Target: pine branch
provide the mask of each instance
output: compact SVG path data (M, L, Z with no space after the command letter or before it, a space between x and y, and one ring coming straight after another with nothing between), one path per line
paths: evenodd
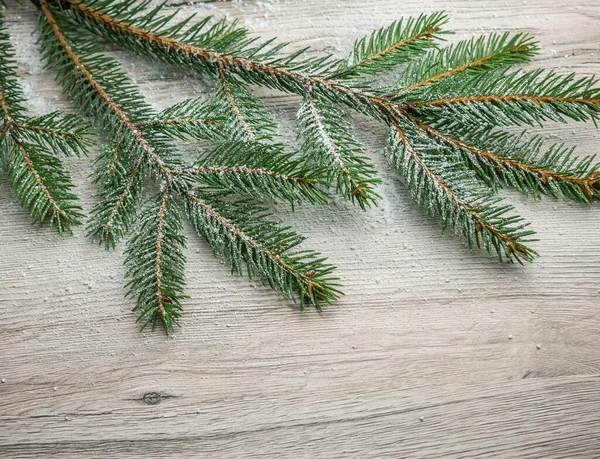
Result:
M102 169L97 173L95 182L100 184L98 196L103 199L93 208L92 215L88 225L88 236L94 241L104 244L106 248L114 248L116 244L129 230L141 203L144 187L144 161L142 156L131 170L116 160L108 165L111 174L102 174Z
M130 279L127 285L128 290L127 295L137 298L135 310L139 312L138 322L143 324L142 329L150 324L154 327L157 321L162 322L165 332L169 333L180 317L182 308L180 300L183 298L185 257L183 252L185 241L180 213L174 199L170 195L168 186L163 182L160 196L140 215L136 230L127 247L126 256L127 275Z
M372 187L381 181L375 177L375 169L367 158L361 155L362 151L360 146L351 134L351 128L336 108L324 101L317 103L314 96L308 91L297 117L305 142L303 149L313 160L317 161L328 174L328 182L336 182L336 189L364 209L375 202L378 196Z
M502 183L535 195L547 193L586 202L600 196L599 166L591 156L577 158L563 145L545 147L541 137L516 136L498 127L554 121L597 121L600 108L600 91L594 78L564 77L545 71L512 72L512 65L528 62L538 47L528 34L488 36L437 49L446 17L442 12L398 21L357 41L351 55L343 60L306 56L306 49L288 52L284 43L254 39L245 28L223 21L175 19L178 13L163 14L162 5L148 10L148 1L97 0L35 0L41 12L40 31L45 58L57 72L66 93L105 134L107 141L97 158L92 176L101 196L88 226L91 237L110 247L136 227L127 249L129 295L137 298L139 321L145 325L161 322L168 333L180 318L184 279L184 245L180 205L198 233L205 237L217 257L230 262L234 273L247 272L299 302L320 307L341 295L331 266L314 251L292 251L304 238L274 223L259 202L265 199L319 203L326 202L325 188L331 187L364 208L376 202L378 178L342 109L349 108L386 124L391 133L386 155L404 177L417 204L473 247L482 246L489 254L517 262L531 261L537 254L527 246L534 232L495 194ZM20 97L10 76L10 61L0 68L0 103L4 121L2 143L13 142L13 131L20 128L25 154L13 143L7 151L29 178L14 183L37 188L39 197L55 196L45 177L51 168L36 156L44 141L49 150L81 153L86 145L87 128L72 119L49 115L38 119L21 116ZM196 98L179 102L157 114L129 78L103 51L102 38L145 56L213 77L216 85L208 101ZM296 153L276 141L277 126L262 102L251 91L252 84L299 95L303 99L297 116L303 142ZM405 65L397 87L384 89L376 84L383 72ZM176 142L197 139L201 149L188 161L179 153ZM160 182L160 193L143 205L146 182Z
M199 99L187 99L173 105L162 111L152 118L147 121L141 121L134 124L143 131L148 130L151 132L156 131L173 139L185 140L189 138L201 140L223 140L223 135L220 129L222 122L215 114L212 106Z
M212 99L212 110L223 115L231 140L259 142L272 142L276 127L261 101L252 94L245 85L226 74L222 62L218 62L218 83Z
M81 153L90 146L88 126L73 116L63 116L56 112L36 118L26 116L23 106L24 96L16 75L14 53L4 26L4 18L0 14L0 102L2 121L0 161L10 180L12 189L18 197L22 206L28 210L34 221L42 223L47 221L49 225L55 227L60 234L81 223L81 207L77 205L78 197L71 192L74 187L70 177L63 164L55 155L60 154Z
M429 48L435 46L434 40L441 31L441 26L447 22L447 16L443 13L438 12L430 15L422 15L417 18L402 19L395 21L389 26L373 32L370 37L364 37L356 41L352 55L343 60L338 69L327 78L331 79L343 79L377 73L391 69L407 61L415 59Z
M525 132L517 136L513 133L494 131L484 127L480 129L461 129L461 138L449 135L423 123L419 123L419 127L433 137L461 153L469 167L476 171L482 180L488 181L499 178L509 185L524 192L532 192L536 197L541 193L550 193L558 198L568 198L586 202L599 194L600 180L598 176L599 163L594 163L594 155L578 158L572 155L574 148L567 148L563 145L554 144L542 152L544 141L539 137L526 138Z
M565 122L567 118L577 121L597 121L600 116L600 88L596 87L597 79L593 77L577 79L575 75L562 76L541 70L509 72L502 70L472 75L462 80L460 86L450 81L434 85L421 95L420 100L411 104L416 108L419 116L449 120L457 118L468 118L472 122L482 122L489 125L541 124L545 120Z
M531 58L536 55L539 50L537 44L530 35L522 32L511 37L509 33L501 34L492 34L487 37L481 37L459 42L458 44L430 52L422 59L411 63L407 69L402 72L401 79L397 86L403 89L391 92L400 97L405 93L411 92L449 77L459 74L463 75L530 62Z
M93 135L89 125L82 123L81 119L77 116L71 115L64 115L58 112L54 112L39 117L27 118L20 123L13 123L14 127L19 131L22 137L44 149L49 149L53 150L54 154L73 155L79 156L86 153L87 149L93 145L89 138Z
M140 173L147 159L152 161L165 181L170 185L173 179L171 169L159 153L158 149L168 150L169 146L160 134L154 134L150 142L147 134L138 129L136 122L142 122L153 115L153 110L143 102L142 97L124 74L113 69L118 67L114 61L100 54L101 49L63 20L52 9L46 1L42 0L39 5L43 14L40 26L45 59L60 73L60 81L69 95L81 104L83 110L95 118L97 124L110 135L118 137L119 141L114 151L127 151L134 164L126 177L110 178L100 190L103 200L93 209L93 217L87 231L93 239L104 243L106 247L114 246L115 242L126 233L136 213L143 187L143 177ZM121 160L127 170L127 157ZM118 158L113 158L110 164L114 166Z
M415 135L411 142L399 123L394 123L390 133L390 140L386 153L390 162L401 172L407 183L416 202L432 214L440 218L444 230L448 227L458 236L466 240L470 249L475 245L482 246L490 255L495 252L501 262L503 255L510 261L532 261L537 254L526 246L527 237L535 233L526 229L529 224L523 224L521 217L505 215L513 209L506 205L498 206L500 199L481 189L472 174L466 174L458 162L452 160L443 151L428 143L426 138ZM421 142L418 149L413 145L414 141Z
M177 195L214 218L216 212L193 200L194 191L224 199L225 195L249 193L295 201L304 200L323 203L325 196L317 187L322 179L317 170L308 168L285 152L282 145L264 145L258 140L271 140L270 135L264 135L266 113L244 86L231 79L222 81L222 95L227 101L227 110L254 130L247 142L223 142L223 138L232 136L220 123L228 119L214 100L207 105L195 100L182 101L157 115L134 90L134 98L129 92L133 85L124 73L115 70L115 62L102 54L100 48L89 41L61 10L40 0L42 39L46 56L57 68L67 93L78 102L85 102L88 112L113 140L99 154L93 178L103 199L94 209L89 228L90 236L110 247L126 234L135 221L137 230L128 245L129 295L136 296L140 322L146 325L161 320L165 331L169 332L180 316L183 282L183 258L180 252L184 240L173 194ZM318 307L322 301L331 301L338 293L327 284L332 268L312 252L293 255L288 261L276 262L274 258L265 265L260 258L267 252L256 249L280 235L282 244L290 238L278 229L267 233L255 232L253 241L258 259L249 264L251 270L258 269L267 283L304 304L308 301ZM185 166L169 139L189 137L220 141L220 146L200 158L196 166ZM147 175L161 180L161 197L158 204L151 205L138 216ZM244 105L243 110L232 110L234 94ZM241 222L253 231L257 229L253 223ZM198 224L197 211L189 217ZM230 262L239 263L235 257Z
M326 260L313 251L289 252L304 239L286 228L279 227L265 218L269 215L264 210L248 203L226 201L215 196L188 192L186 202L188 215L198 233L204 236L213 249L215 256L231 264L234 273L242 273L244 263L249 277L258 277L275 289L281 290L283 294L300 304L301 310L308 303L320 310L322 303L331 303L342 293L337 289L336 278L331 277L333 267L325 263Z
M2 144L4 167L10 179L12 188L20 200L23 207L28 209L34 221L42 223L48 221L51 226L55 227L60 234L64 231L69 231L71 227L80 224L82 216L80 206L76 204L78 198L71 191L74 187L68 174L59 160L39 149L36 145L27 143L18 137L19 133L11 130L4 137Z
M330 68L338 67L339 63L324 65L327 60L318 58L302 60L297 59L303 50L277 59L275 54L283 48L277 45L267 53L261 53L257 51L269 46L270 42L249 49L244 48L246 41L242 39L235 52L219 51L201 47L207 41L198 38L207 22L202 22L191 28L195 32L190 35L186 32L173 33L173 29L180 30L180 24L174 24L173 28L155 27L153 22L159 13L158 9L143 15L136 9L126 10L130 2L115 2L111 0L92 0L86 3L79 0L66 0L62 3L68 6L71 19L96 34L127 47L133 52L144 55L150 54L154 57L170 64L212 74L218 74L220 65L227 73L233 73L248 83L261 85L282 91L305 95L307 85L324 96L357 110L377 117L381 116L380 107L385 105L396 106L393 102L376 97L339 83L326 77Z
M202 185L221 190L227 190L233 193L257 195L277 199L287 200L292 204L302 201L306 201L314 203L327 203L327 197L317 186L326 184L323 175L323 171L316 168L309 168L299 161L294 159L293 154L285 153L281 145L269 145L252 142L237 142L227 142L201 156L194 167L184 169L175 173L193 177Z

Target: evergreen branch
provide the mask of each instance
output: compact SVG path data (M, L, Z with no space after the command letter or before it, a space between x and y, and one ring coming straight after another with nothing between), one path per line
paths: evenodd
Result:
M75 187L63 164L57 157L49 154L50 149L57 153L67 154L71 151L78 153L84 150L89 144L87 127L72 115L59 118L58 112L36 118L27 117L22 104L23 92L17 79L14 55L4 23L4 17L0 14L0 104L3 127L0 136L0 161L10 180L11 187L20 200L22 206L27 209L34 220L41 223L48 221L60 234L81 223L81 207L76 204L78 197L70 191ZM67 140L63 141L56 133L59 130Z
M144 163L142 156L132 170L127 171L123 165L115 168L116 161L111 166L109 178L100 182L99 196L103 198L92 210L92 216L88 225L88 236L95 242L104 243L106 248L114 248L117 241L126 234L135 215L143 193L144 187L142 170Z
M163 171L169 170L150 143L136 127L135 123L118 102L119 98L128 104L130 111L134 112L136 117L147 117L147 113L152 111L147 105L140 102L141 98L134 102L133 98L138 94L130 84L116 89L117 99L111 96L98 77L94 77L92 73L99 74L106 81L111 81L123 82L127 78L122 74L112 72L113 68L109 69L107 64L112 62L103 56L97 54L93 57L92 53L98 53L98 47L85 46L85 41L78 40L78 44L81 48L83 53L89 53L89 64L84 63L76 51L77 47L71 43L59 25L51 8L46 0L40 0L40 7L44 20L41 25L47 27L42 37L45 48L47 61L63 74L61 81L69 94L76 94L86 102L101 102L105 116L113 122L103 128L118 132L127 130L133 137L143 157L150 156ZM103 116L93 111L98 121L102 120ZM165 171L165 179L170 183L170 178ZM110 77L106 75L107 71L111 71ZM57 61L53 61L50 57L55 57ZM79 88L74 87L79 84Z
M91 132L88 125L81 122L80 118L72 115L62 115L57 112L33 118L28 118L19 123L15 123L15 126L28 141L32 143L36 143L41 148L50 148L57 154L61 153L67 155L72 153L78 156L85 153L88 148L92 146L92 142L90 140Z
M213 171L201 171L183 167L164 138L164 130L154 126L172 126L177 123L155 123L163 119L153 114L141 100L133 100L112 84L116 79L107 73L114 73L113 62L100 54L96 48L84 47L85 38L79 36L72 44L69 38L77 33L63 16L61 10L55 10L44 0L40 4L46 28L43 33L47 56L59 63L63 78L67 71L79 86L67 86L68 92L95 102L95 118L108 121L110 134L117 136L117 141L102 152L94 178L100 185L100 194L105 198L95 207L89 229L92 239L98 239L110 247L128 230L142 195L144 178L147 172L155 173L162 178L162 190L169 189L189 200L194 195L190 189L190 175L202 175L203 184L220 188L214 196L224 196L223 190L239 192L254 180L259 193L296 200L302 198L316 201L324 197L316 187L316 178L284 154L281 145L270 146L277 155L263 153L263 161L270 159L274 168L260 180L240 176L241 165L210 164L214 167L224 167L238 173L235 179L224 180L225 173L216 177ZM312 252L299 253L280 263L261 258L267 252L260 252L255 245L252 252L259 257L248 262L251 272L259 273L271 286L300 301L315 304L332 301L337 295L337 290L329 284L332 268ZM166 253L163 243L162 231L167 229L167 222L161 223L167 205L165 193L157 215L152 221L149 211L142 214L141 221L155 224L156 236L149 236L143 224L127 249L130 266L142 246L155 237L153 289L149 288L147 275L143 277L142 291L137 288L143 272L143 266L131 273L130 294L137 294L141 321L145 323L161 318L167 331L179 316L180 289L163 296L165 267L161 261ZM268 238L267 242L279 235L281 244L291 239L277 228L268 233L255 233ZM189 109L192 103L184 102L171 109L171 113ZM293 190L283 179L285 173L297 180ZM195 201L195 205L215 218L215 213ZM233 79L227 82L227 92L233 95L232 86L236 84ZM251 231L258 230L252 221L243 224ZM118 76L119 83L130 84L125 76ZM176 278L174 282L178 286L184 283ZM175 312L169 312L167 305L174 307ZM259 142L251 142L253 146L259 148ZM288 169L298 174L293 176Z
M216 188L226 188L234 192L251 194L256 192L272 197L285 199L294 202L302 198L310 200L323 202L326 198L315 188L318 182L314 179L308 179L303 174L296 175L284 174L270 170L253 168L249 168L245 166L230 167L222 166L211 166L207 167L193 167L175 172L198 177L201 183Z
M423 138L418 139L426 142L420 147L423 151L419 154L398 123L394 122L391 129L390 142L386 153L390 162L395 165L404 177L408 184L414 199L432 214L440 217L443 229L450 227L454 234L465 239L470 249L476 244L483 247L489 254L496 253L501 262L503 254L509 261L532 261L537 254L523 244L533 232L525 229L527 225L522 223L520 218L515 216L507 217L506 213L513 209L509 206L496 206L499 200L488 193L472 191L477 188L474 178L465 173L455 161L451 161L444 153L431 148ZM427 154L427 161L422 158L423 154ZM426 163L430 162L438 171Z
M121 144L122 128L117 134L116 140L115 140L114 144L111 149L111 158L107 168L106 169L106 174L111 176L116 166Z
M219 117L215 116L214 110L212 106L199 99L186 99L171 106L159 113L151 119L135 123L136 127L143 129L159 130L162 134L167 135L173 138L184 140L188 137L201 140L222 140L223 136L221 129L221 121Z
M281 228L267 220L264 210L248 204L237 202L228 202L210 195L201 197L191 192L187 192L186 197L187 213L198 233L204 236L213 249L215 256L231 263L233 272L242 274L242 263L246 264L246 271L250 278L257 276L273 288L281 290L284 295L300 303L301 310L308 303L320 310L322 303L332 303L341 293L337 288L336 279L331 277L333 269L317 252L305 251L292 253L288 252L304 239L286 228Z
M600 116L600 87L595 87L597 79L593 77L578 79L572 74L565 77L541 70L522 72L509 72L502 70L471 75L461 81L460 85L453 83L435 85L421 95L419 100L412 103L418 114L426 118L442 118L449 121L458 117L466 117L490 125L502 124L507 125L540 123L545 120L565 122L567 117L577 121L597 121Z
M110 139L97 158L93 178L103 199L95 207L89 229L91 237L111 247L136 222L138 226L127 247L128 294L137 298L136 308L143 326L160 321L168 333L180 317L184 278L183 231L178 205L183 205L196 231L206 238L216 256L231 263L233 272L246 271L304 305L328 303L340 296L331 266L314 251L291 252L304 238L270 221L265 210L252 203L264 198L317 202L327 200L322 188L332 186L364 208L376 202L376 173L340 109L345 106L386 123L391 131L386 155L404 177L416 202L470 246L482 246L489 254L519 262L532 260L537 254L526 246L533 232L493 192L503 182L535 195L545 193L586 201L600 196L600 167L591 156L578 159L561 144L544 149L541 137L525 138L497 130L501 125L528 124L550 120L597 121L600 110L600 92L593 77L581 79L536 71L510 73L506 68L529 60L538 48L528 35L498 35L470 40L439 50L434 40L440 37L444 13L398 21L356 42L352 55L340 62L326 57L304 57L306 49L284 53L285 44L251 38L247 30L222 20L211 26L209 17L191 26L190 17L176 22L174 14L161 15L162 5L148 10L149 1L101 0L33 0L41 10L40 29L45 58L56 69L65 91ZM82 152L88 127L51 114L38 119L21 116L21 95L9 72L0 65L0 101L2 128L2 161L28 177L17 184L36 188L40 208L50 205L41 183L53 198L53 177L63 178L37 157L43 142L49 149ZM209 102L187 99L157 114L125 75L90 32L147 56L210 75L217 82ZM262 102L249 89L254 84L302 96L297 122L303 132L303 144L297 156L275 141L277 128ZM185 163L171 141L191 138L217 142L217 147ZM408 64L396 89L380 89L366 76L378 75L401 64ZM151 178L161 182L160 194L134 219L142 202L145 181ZM0 64L7 53L0 30Z
M23 207L28 209L34 220L43 223L48 219L50 226L56 227L59 234L81 223L81 207L76 204L78 197L70 192L74 186L62 163L56 158L39 149L36 145L27 143L20 138L18 129L14 128L7 132L2 140L3 157L6 171L10 179L12 188L20 200Z
M234 113L237 120L245 133L251 141L256 141L256 137L254 135L252 131L241 114L229 87L225 73L222 61L219 61L218 64L219 78L221 82L223 90L228 101Z
M38 131L55 135L67 137L71 138L75 137L73 133L68 132L55 129L48 128L31 124L18 124L17 126L20 128L33 131Z
M571 156L573 150L554 144L542 154L543 140L538 137L523 140L524 134L516 137L513 133L493 132L486 128L462 132L463 139L446 134L419 121L418 126L433 137L467 155L466 161L478 174L480 178L487 181L495 177L501 178L506 183L522 191L531 191L537 196L542 192L551 192L556 198L565 197L576 200L587 201L600 194L600 181L598 177L598 164L592 164L595 156L591 155L580 159Z
M143 324L142 329L150 324L154 326L159 319L166 333L170 332L180 317L182 308L180 301L183 297L185 256L183 252L185 241L180 213L174 200L170 195L168 186L163 182L159 198L140 214L135 233L128 243L126 254L127 277L131 279L126 286L128 290L127 295L135 297L137 303L134 310L139 312L138 322Z
M376 73L393 68L409 60L416 58L428 48L434 46L433 40L441 30L441 26L447 22L446 14L438 12L430 15L422 15L417 18L402 19L395 21L389 26L375 31L369 36L361 38L355 42L353 54L342 61L338 70L328 76L328 79L342 79Z
M281 145L269 145L252 142L226 142L209 152L203 155L194 167L174 171L175 173L193 177L202 185L235 193L250 194L286 200L293 204L300 201L306 201L314 203L327 203L326 195L317 187L325 184L322 170L314 168L310 169L298 161L294 159L292 154L286 153Z
M508 32L501 35L497 34L492 34L486 37L462 41L455 45L430 52L422 59L414 62L403 72L398 86L403 88L394 92L397 97L405 93L410 92L459 73L477 72L502 67L507 67L520 63L530 62L532 56L536 55L539 50L536 42L527 33L522 33L511 36Z
M123 94L123 90L131 87L123 75L114 71L114 66L109 67L113 62L96 53L98 49L84 46L84 42L78 41L79 48L70 42L62 28L68 28L67 24L60 25L46 0L40 0L40 8L45 19L42 23L42 37L48 61L60 66L59 70L63 75L61 81L69 94L73 94L96 109L92 113L102 128L116 134L120 141L113 151L118 153L120 142L130 147L126 149L134 159L134 166L127 177L111 178L99 192L105 198L93 209L93 217L88 228L88 234L95 240L103 241L107 248L113 246L118 239L125 234L134 215L143 189L142 178L139 174L147 159L151 159L158 169L164 180L170 185L173 180L171 169L161 157L127 112L131 112L138 119L153 112L139 100L133 101L130 94ZM114 88L115 97L111 96L101 80L108 84L116 80L121 83L125 82L124 87ZM153 142L167 149L163 140L153 135ZM86 59L79 56L78 51L88 56ZM113 167L117 159L116 154L111 163ZM112 176L115 168L108 166ZM145 108L147 113L141 113Z
M123 13L108 0L95 0L85 3L80 0L63 0L73 13L71 18L93 32L127 47L134 52L145 55L149 53L157 58L173 65L186 67L199 71L210 71L217 74L219 65L226 70L235 74L247 82L305 96L307 85L313 90L322 93L324 97L335 100L361 112L381 118L381 106L396 107L398 104L390 100L370 95L322 76L324 73L310 74L309 69L323 67L322 62L306 65L294 63L294 55L285 58L262 62L256 53L241 53L246 57L214 51L206 49L192 41L186 41L187 35L179 36L175 34L153 32L145 16L139 17L132 13ZM113 11L113 15L101 10L104 8ZM97 9L90 5L99 5Z
M7 127L12 121L25 117L23 105L24 97L22 89L18 81L17 76L14 50L10 43L10 38L7 32L4 20L4 15L0 13L0 106L2 110L3 119L5 126L2 133L3 135Z
M218 65L218 83L213 95L211 107L217 114L221 114L225 122L230 140L249 140L253 142L272 142L276 127L264 105L258 98L253 95L243 83L226 74L223 64L219 60Z
M358 203L363 209L376 202L377 194L372 187L381 181L375 177L375 170L367 158L361 156L362 150L360 146L351 134L351 126L345 122L338 110L326 102L320 102L318 107L313 95L308 91L303 104L300 108L297 118L305 140L303 149L327 171L330 182L334 181L338 192L342 193L353 201Z

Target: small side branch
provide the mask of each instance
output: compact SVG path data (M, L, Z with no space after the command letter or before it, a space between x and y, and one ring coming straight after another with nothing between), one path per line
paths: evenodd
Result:
M480 233L484 230L503 244L509 257L514 255L519 254L526 259L533 259L534 253L518 241L518 237L507 233L498 228L480 215L481 206L474 206L457 195L445 182L442 178L429 168L413 147L398 123L394 121L392 125L394 129L408 153L410 158L436 187L441 193L449 198L453 202L457 209L461 209L472 219L475 224L475 232Z
M464 96L444 98L416 103L412 106L417 108L428 107L474 102L478 103L489 102L501 102L528 101L532 102L539 106L545 103L561 102L578 104L591 105L600 104L600 98L571 97L549 96L523 95L481 95L477 96Z
M329 134L327 133L320 115L317 109L315 101L309 88L307 88L306 98L309 108L311 114L317 127L320 136L328 154L331 158L335 166L338 168L351 184L351 196L364 195L366 198L365 188L367 187L367 183L359 182L348 168Z
M252 141L256 141L256 137L252 131L244 118L241 113L229 88L226 77L222 59L217 62L219 77L223 90L227 98L236 117L241 125L248 136Z
M167 125L186 125L209 124L214 124L214 120L208 119L204 119L182 118L177 119L160 119L134 123L135 126L139 128L140 127Z
M165 325L166 317L166 312L164 303L165 299L162 287L162 277L163 275L161 262L163 235L163 231L165 224L165 213L167 204L167 200L169 191L169 185L164 181L161 185L162 189L161 198L158 216L158 220L156 237L155 258L156 288L156 293L159 307L158 311L158 315Z
M418 126L428 134L443 141L448 144L459 148L474 156L489 162L496 167L505 167L520 170L535 175L539 177L543 185L547 185L550 179L559 182L568 182L580 188L582 193L589 199L593 198L593 189L600 189L600 183L597 172L593 172L583 177L559 172L559 171L537 166L515 159L504 157L493 152L483 149L477 147L455 137L447 135L440 131L422 122L417 121Z
M208 166L206 167L193 167L185 169L173 170L174 175L195 175L216 173L217 174L248 174L258 176L270 177L287 181L304 183L305 184L316 185L317 181L301 175L291 175L260 168L251 168L243 166L232 167L222 166Z
M44 182L35 167L28 153L23 145L17 140L17 144L19 152L26 164L29 171L34 178L38 185L40 189L46 197L48 201L51 205L52 209L51 213L56 213L61 219L65 219L66 217L65 213L58 204L44 183Z

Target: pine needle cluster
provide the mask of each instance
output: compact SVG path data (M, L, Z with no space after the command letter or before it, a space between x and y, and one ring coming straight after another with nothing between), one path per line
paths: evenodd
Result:
M210 245L216 257L229 263L234 273L247 272L301 304L319 308L341 296L334 269L320 253L297 248L304 238L272 219L268 200L325 204L331 191L340 194L363 209L378 204L378 173L354 133L348 110L372 117L388 127L389 139L384 154L404 179L415 202L471 247L480 247L501 260L529 262L538 254L529 247L534 232L497 193L505 185L535 196L546 194L587 203L600 196L599 166L592 156L580 158L562 144L547 145L541 137L514 134L514 127L528 127L548 121L594 121L600 117L600 89L595 78L579 78L542 70L516 71L514 66L530 62L539 50L534 38L526 34L495 34L443 47L447 15L439 13L399 20L357 41L348 58L316 57L306 49L286 53L286 45L272 40L261 42L236 23L190 17L178 21L148 1L98 0L35 0L40 13L37 30L44 58L73 102L106 139L94 165L92 177L98 188L98 200L87 223L89 237L109 249L131 232L126 251L128 295L135 299L140 324L161 324L168 333L181 316L184 287L185 248L184 217ZM83 221L69 177L58 157L62 154L80 154L90 146L90 127L75 116L54 113L33 119L25 114L8 36L4 30L0 36L0 103L2 110L2 167L17 195L36 221L48 221L61 232ZM147 58L190 70L215 81L210 95L179 102L159 113L146 101L130 78L103 49L108 41ZM260 86L302 96L297 115L300 141L297 151L278 141L277 126L251 86ZM181 154L177 143L192 138L209 145L190 162ZM395 75L395 84L381 86L382 75Z

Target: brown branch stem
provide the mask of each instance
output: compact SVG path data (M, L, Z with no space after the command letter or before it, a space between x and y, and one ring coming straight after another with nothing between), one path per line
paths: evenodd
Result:
M206 166L204 167L193 167L185 169L173 170L174 175L183 174L187 174L191 175L207 173L221 173L244 174L250 174L260 176L266 176L309 184L314 184L314 181L307 179L301 175L291 175L260 168L250 168L243 166L230 167L226 166Z
M157 230L155 265L157 297L159 304L159 308L158 313L160 318L164 323L166 319L165 318L166 310L164 304L165 299L163 294L162 283L162 269L161 262L162 250L163 234L165 222L165 217L166 207L169 189L169 185L165 182L162 182L162 188L161 201L159 210Z
M522 95L484 95L480 96L461 96L449 98L445 98L429 101L425 101L414 104L413 106L418 108L423 107L438 106L447 104L451 104L473 102L488 102L499 101L503 102L520 101L530 101L536 103L539 107L543 103L561 102L585 104L600 104L600 98L596 99L590 99L583 97L570 97L548 96Z

